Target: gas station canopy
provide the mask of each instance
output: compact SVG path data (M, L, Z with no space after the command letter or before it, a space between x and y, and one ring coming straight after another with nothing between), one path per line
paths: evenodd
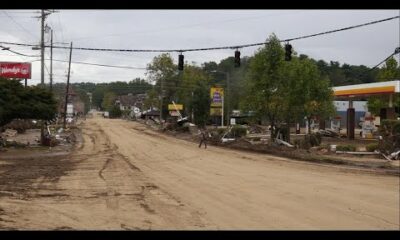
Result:
M399 93L400 91L400 80L395 80L393 81L381 82L361 84L344 86L337 87L333 87L334 94L335 98L352 97L359 97L380 94L390 94Z

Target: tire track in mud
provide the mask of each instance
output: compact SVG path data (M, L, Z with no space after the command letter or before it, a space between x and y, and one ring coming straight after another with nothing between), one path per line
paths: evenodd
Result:
M186 229L201 228L205 226L197 213L177 198L152 183L149 179L135 163L146 159L123 155L120 151L118 145L110 140L112 132L96 120L88 120L82 127L82 144L77 145L74 152L64 157L30 160L29 164L0 165L5 170L0 176L0 200L3 204L0 213L0 229L45 229L59 230L82 229L145 230L156 229ZM127 132L118 132L124 138ZM27 167L31 171L26 171Z

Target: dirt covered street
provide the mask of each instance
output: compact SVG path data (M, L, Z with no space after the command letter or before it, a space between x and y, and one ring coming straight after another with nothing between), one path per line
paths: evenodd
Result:
M96 117L89 118L83 123L81 140L70 154L40 158L2 159L0 154L0 229L83 229L87 230L198 229L400 229L399 177L346 170L335 166L324 166L261 154L243 152L210 146L206 149L199 149L197 144L157 133L136 122Z

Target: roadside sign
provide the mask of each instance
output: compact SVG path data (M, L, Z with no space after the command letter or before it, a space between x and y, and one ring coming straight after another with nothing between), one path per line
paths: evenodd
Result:
M168 110L174 111L177 110L183 110L183 104L175 104L175 105L174 107L174 104L168 104ZM176 109L175 107L176 106Z
M222 116L222 108L210 108L210 116Z
M222 107L222 99L224 95L224 89L219 87L212 87L210 90L210 94L211 102L210 106L213 107Z
M11 78L26 79L30 79L31 77L31 63L17 62L0 62L0 77Z

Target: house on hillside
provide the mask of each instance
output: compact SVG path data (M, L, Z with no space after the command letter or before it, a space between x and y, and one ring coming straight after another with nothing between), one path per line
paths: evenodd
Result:
M115 102L115 105L119 106L121 111L128 110L134 110L135 108L139 108L141 111L143 107L143 103L146 97L146 94L140 94L134 95L130 93L127 95L118 96Z

